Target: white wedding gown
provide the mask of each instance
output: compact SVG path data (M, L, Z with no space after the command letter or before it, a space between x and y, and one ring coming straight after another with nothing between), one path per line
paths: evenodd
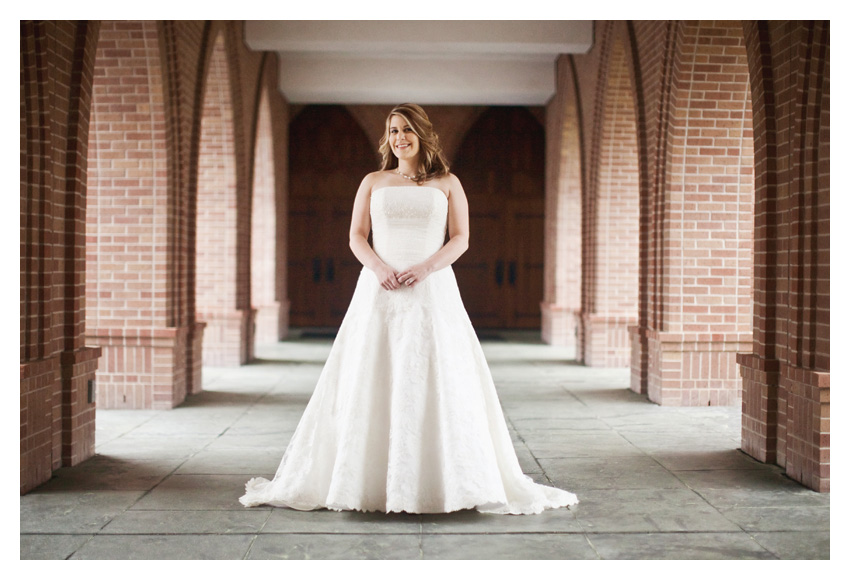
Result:
M578 503L575 494L534 483L520 468L485 357L463 305L452 268L446 266L412 288L384 291L371 271L363 268L349 307L315 389L272 481L261 478L250 479L240 500L245 506L270 505L305 510L319 509L422 513L445 513L463 509L502 514L530 514ZM398 272L433 255L444 243L447 222L448 200L441 190L426 186L386 187L373 191L370 204L374 252Z

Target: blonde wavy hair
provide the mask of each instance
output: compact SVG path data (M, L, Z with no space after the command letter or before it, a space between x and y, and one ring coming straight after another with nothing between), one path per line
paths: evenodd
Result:
M395 106L388 115L385 124L385 131L380 141L379 150L382 157L381 170L394 169L398 167L398 160L392 152L389 142L390 121L393 116L399 116L410 126L419 139L420 150L419 165L415 179L416 183L421 184L428 180L449 174L449 165L444 157L438 135L434 131L432 124L422 107L411 103L406 103Z

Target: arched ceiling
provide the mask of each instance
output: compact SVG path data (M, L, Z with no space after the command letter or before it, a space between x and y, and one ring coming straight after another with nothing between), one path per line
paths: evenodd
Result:
M278 52L280 65L280 91L292 104L396 104L402 102L456 105L544 105L555 92L556 61L559 54L582 54L590 50L593 40L593 21L245 21L245 42L251 50Z

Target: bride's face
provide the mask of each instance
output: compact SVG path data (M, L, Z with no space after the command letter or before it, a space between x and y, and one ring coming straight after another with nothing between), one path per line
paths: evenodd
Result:
M389 136L389 142L395 156L400 160L404 159L409 160L415 159L419 152L419 139L413 130L402 117L395 115L390 119Z

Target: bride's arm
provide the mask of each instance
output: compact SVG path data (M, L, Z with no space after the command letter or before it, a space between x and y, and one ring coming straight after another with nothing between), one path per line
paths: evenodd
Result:
M368 236L371 229L371 222L369 209L370 205L371 190L374 179L373 174L369 174L362 181L355 198L349 237L349 245L356 258L366 267L375 273L381 286L388 290L396 289L400 287L397 277L397 273L380 259L368 243Z
M449 177L448 218L448 226L449 240L441 249L425 261L406 270L398 276L399 281L403 284L412 286L422 281L429 275L452 264L468 249L469 235L469 225L468 202L459 179L451 173Z

